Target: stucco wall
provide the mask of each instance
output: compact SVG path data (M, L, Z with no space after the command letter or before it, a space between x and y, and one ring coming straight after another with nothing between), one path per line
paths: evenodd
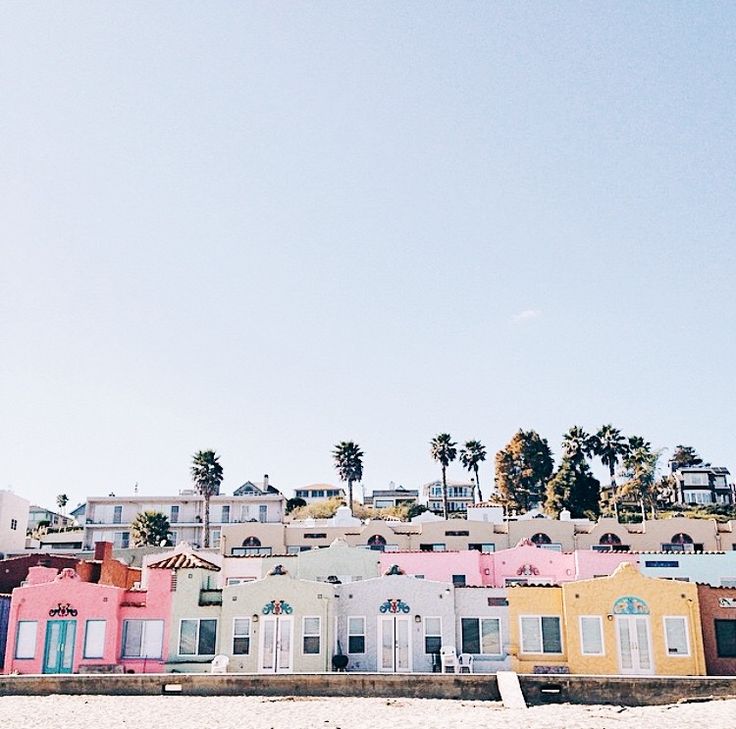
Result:
M736 605L736 588L716 588L705 585L697 585L701 616L704 649L707 671L708 675L736 675L736 657L718 657L715 627L715 619L727 620L736 622L736 607L730 607L731 603ZM729 606L723 606L719 604L722 599Z

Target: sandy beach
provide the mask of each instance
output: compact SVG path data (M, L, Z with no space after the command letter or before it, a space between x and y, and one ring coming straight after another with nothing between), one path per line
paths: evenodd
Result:
M516 726L531 729L640 729L644 726L658 727L667 725L676 729L731 729L736 723L736 700L718 701L658 707L629 708L610 706L551 705L519 711L506 710L499 703L423 699L215 697L146 697L58 696L46 697L0 697L0 725L22 729L130 729L134 727L156 727L162 729L201 729L206 726L221 729L372 729L382 726L399 726L403 729L443 729L465 727L489 729L508 729Z

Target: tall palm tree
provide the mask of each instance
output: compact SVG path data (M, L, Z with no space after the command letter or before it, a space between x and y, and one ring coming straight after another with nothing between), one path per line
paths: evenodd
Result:
M363 469L362 459L364 455L358 444L352 441L343 441L336 444L332 453L340 480L348 484L348 504L352 515L353 503L353 483L362 481Z
M450 463L456 459L457 454L456 443L451 440L451 436L445 432L434 437L431 442L431 455L433 459L441 464L442 468L443 496L443 514L445 521L448 517L448 498L447 491L446 470Z
M60 509L62 514L64 514L64 510L68 502L68 497L65 493L61 493L57 495L56 501L59 509Z
M564 454L573 461L577 462L581 461L590 454L593 443L591 437L584 429L579 426L572 426L564 435L562 441L562 449Z
M479 478L479 469L478 464L486 459L486 450L482 443L478 440L468 440L460 452L460 461L462 465L466 470L475 474L475 485L474 492L478 491L476 501L482 501Z
M611 493L615 508L617 506L615 472L618 462L625 456L628 451L628 442L619 429L615 428L612 424L608 424L601 427L597 433L591 438L591 449L594 454L599 457L603 465L608 467L611 481Z
M218 494L223 478L223 469L214 450L205 450L196 452L193 458L193 464L191 468L191 473L196 490L204 497L205 510L204 517L204 539L203 546L208 549L210 538L209 532L210 514L210 497Z

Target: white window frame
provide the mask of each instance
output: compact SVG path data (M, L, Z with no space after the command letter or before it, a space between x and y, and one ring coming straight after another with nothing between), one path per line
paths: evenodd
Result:
M100 659L104 658L105 650L105 641L107 629L106 620L104 619L89 619L85 621L85 630L83 648L83 659ZM97 652L98 653L91 653L89 649L90 633L90 623L102 623L102 630L101 643Z
M38 639L38 620L22 620L17 622L15 641L14 658L19 660L34 659L36 654L36 646ZM26 650L21 656L19 653L19 645L21 636L21 632L32 631L33 639L30 646L31 650ZM29 636L24 636L27 641Z
M254 581L258 578L250 576L233 576L226 578L226 586L234 586Z
M471 655L477 655L497 657L504 655L504 647L503 639L502 622L500 617L496 615L475 616L471 615L465 615L459 617L460 639L460 647L462 651L462 620L476 620L478 623L479 645L481 653ZM495 653L483 653L483 637L482 624L484 620L495 620L498 624L498 630L499 652Z
M179 622L178 640L177 647L177 655L181 657L198 656L213 656L217 654L217 639L219 632L219 619L215 617L193 617L189 618L181 618ZM215 651L212 653L199 653L199 639L201 620L215 621ZM192 621L197 623L197 630L195 638L196 650L194 653L180 653L181 645L182 628L185 621Z
M667 658L688 658L691 656L691 652L689 632L689 622L686 616L678 615L680 616L663 616L662 622L664 635L666 654ZM684 628L686 653L671 653L670 650L667 627L668 621L673 621L675 620L682 621Z
M231 643L233 656L240 656L251 655L251 650L252 638L251 634L252 626L252 618L249 616L234 616L232 623L232 641ZM235 642L236 638L243 638L248 637L248 651L244 653L235 653ZM247 621L247 633L236 633L236 621Z
M529 655L564 655L565 650L562 617L559 615L545 614L543 615L523 615L519 616L520 654ZM544 651L544 642L542 618L556 618L559 624L560 644L560 652L548 652ZM540 647L540 651L529 650L525 650L524 645L523 619L533 619L537 620L539 625Z
M367 647L366 622L366 617L364 616L355 615L355 616L347 616L347 655L365 655ZM359 652L350 652L350 637L363 637L363 651ZM362 632L359 633L351 632L350 623L351 620L360 620L362 623Z
M442 629L442 618L439 616L425 616L423 622L423 640L422 647L425 655L433 655L426 651L426 641L428 637L440 637L440 648L442 645L443 636ZM428 633L427 628L427 620L435 620L439 621L439 633Z
M593 656L605 656L605 638L603 628L603 622L601 616L589 615L581 615L579 617L580 655ZM599 631L601 648L600 652L594 651L589 651L585 650L583 623L584 620L593 620L597 621Z
M163 648L165 628L165 620L159 619L125 618L123 622L121 637L122 637L121 654L121 659L160 659L163 655ZM140 622L142 625L140 643L138 650L138 655L134 655L124 654L127 635L127 629L126 624L130 622ZM152 623L161 623L161 641L158 655L149 655L145 654L144 649L146 642L146 634L148 625Z
M302 619L302 632L301 647L302 655L307 656L318 656L322 655L323 640L322 639L322 622L320 616L312 615L305 615ZM318 638L319 643L317 652L307 652L305 649L305 638ZM316 619L318 623L317 633L306 633L306 620Z

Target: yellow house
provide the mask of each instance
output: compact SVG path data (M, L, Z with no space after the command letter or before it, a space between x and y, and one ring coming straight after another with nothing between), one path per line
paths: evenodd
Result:
M510 650L513 670L522 673L568 672L574 674L625 675L705 675L705 668L697 586L686 582L653 578L642 575L630 563L622 563L611 576L567 583L561 586L549 587L516 586L509 589Z

